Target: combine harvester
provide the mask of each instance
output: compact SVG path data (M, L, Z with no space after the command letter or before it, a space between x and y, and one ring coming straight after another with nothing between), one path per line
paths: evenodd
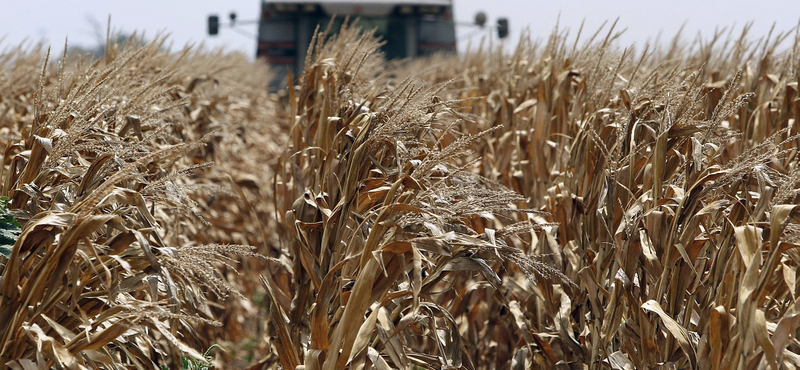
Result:
M456 26L466 25L484 28L487 16L481 12L476 15L474 23L459 23L453 20L452 0L397 0L391 1L369 0L336 0L314 1L290 0L263 0L258 28L257 58L263 59L275 67L278 76L286 76L289 70L296 76L302 69L308 48L316 28L325 29L333 19L332 30L338 30L346 17L359 19L357 25L364 29L375 29L377 35L385 41L383 51L388 59L398 59L428 55L438 52L456 52ZM208 31L210 35L217 35L221 24L218 16L214 15L208 17ZM508 20L501 17L496 24L499 39L508 35ZM229 27L253 22L236 22L236 14L231 12Z

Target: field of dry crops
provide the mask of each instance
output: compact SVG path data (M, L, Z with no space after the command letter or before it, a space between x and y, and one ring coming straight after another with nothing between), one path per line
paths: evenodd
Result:
M557 31L540 43L524 37L510 53L498 45L481 45L462 55L441 55L420 61L383 61L376 38L347 29L312 45L303 76L292 76L293 90L268 94L269 69L242 56L197 49L166 53L161 37L145 44L109 45L99 61L72 54L52 55L40 46L6 47L0 54L0 195L5 205L0 211L0 369L146 369L263 368L632 369L649 368L744 369L800 367L800 302L797 297L800 236L799 206L800 38L796 32L759 37L741 30L690 43L621 48L612 27L594 33ZM793 48L777 48L787 37Z

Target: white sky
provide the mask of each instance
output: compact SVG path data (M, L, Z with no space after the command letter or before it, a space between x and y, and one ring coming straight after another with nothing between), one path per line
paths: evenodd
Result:
M662 41L669 41L684 23L684 39L694 39L699 32L708 39L717 28L734 26L736 36L747 22L754 21L751 31L752 37L766 36L774 22L777 31L790 31L800 22L800 0L663 0L657 1L639 0L454 0L455 19L462 22L471 22L475 13L480 10L486 11L491 25L500 17L508 17L511 27L510 41L516 42L523 28L529 28L533 38L546 39L560 17L560 27L569 29L573 37L584 19L586 24L582 38L586 38L606 20L611 22L619 16L618 30L627 29L620 40L622 46L656 40L660 32ZM62 51L65 37L69 37L70 45L93 46L103 39L108 15L112 16L112 27L123 32L142 31L150 38L160 31L170 32L170 40L175 47L203 42L208 46L242 51L251 56L255 53L255 40L243 34L255 35L255 25L241 26L237 30L221 29L220 35L212 37L206 35L206 17L216 12L225 21L229 12L236 11L239 20L255 20L258 16L261 3L257 0L127 0L0 0L0 37L6 36L0 43L0 49L18 45L24 41L44 41L52 46L55 53ZM469 27L459 27L458 35L476 34ZM462 51L468 39L460 38L459 47ZM478 36L471 39L475 42L481 40Z

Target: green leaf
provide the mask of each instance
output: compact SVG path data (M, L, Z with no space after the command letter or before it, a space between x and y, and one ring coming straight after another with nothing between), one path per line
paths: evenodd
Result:
M13 246L21 233L21 224L15 220L8 210L7 206L9 199L6 197L0 197L0 254L6 258L10 257Z

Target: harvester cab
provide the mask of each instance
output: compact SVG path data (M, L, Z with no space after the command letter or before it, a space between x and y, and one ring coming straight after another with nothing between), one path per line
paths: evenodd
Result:
M265 60L275 68L278 76L286 76L289 70L296 76L302 69L308 48L316 28L325 29L332 21L331 30L338 30L345 18L358 19L357 25L364 29L374 29L376 34L385 41L382 50L388 59L398 59L428 55L439 52L456 52L456 25L466 25L453 20L452 0L322 0L318 1L296 0L262 0L260 19L258 23L257 58ZM214 15L208 17L208 35L216 35L222 25L218 16ZM508 32L508 21L503 18L498 20L497 29L499 38L504 38ZM470 26L485 27L486 15L480 12ZM233 12L230 16L230 26L252 22L237 21Z

